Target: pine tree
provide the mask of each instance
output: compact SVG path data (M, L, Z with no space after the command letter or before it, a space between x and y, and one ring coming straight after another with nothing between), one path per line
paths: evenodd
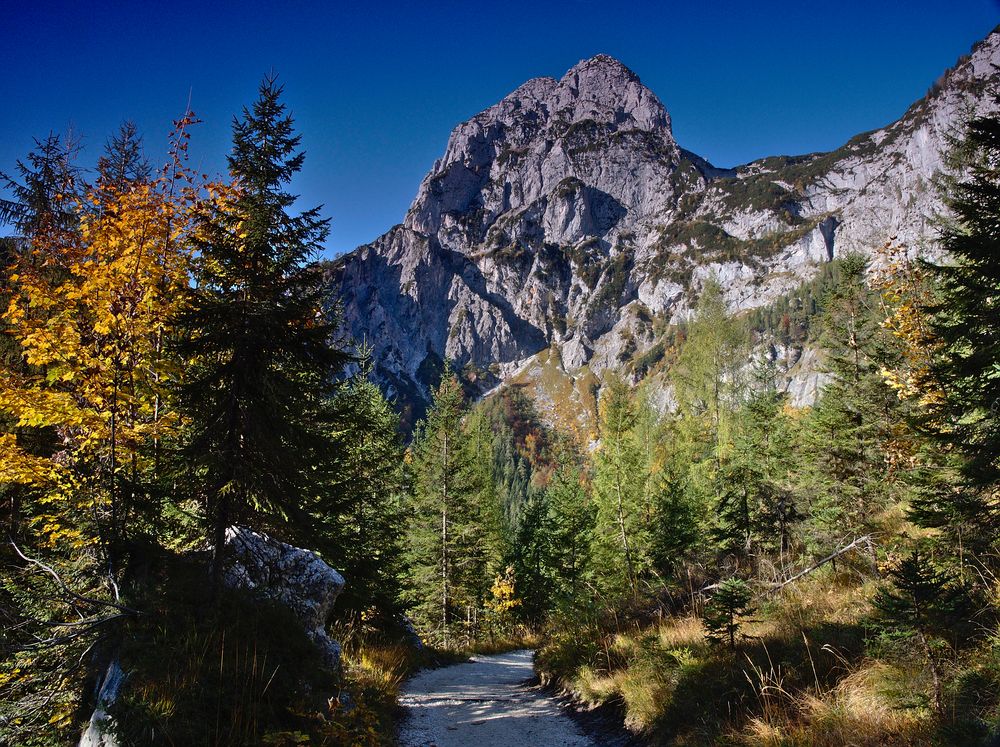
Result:
M733 436L733 414L744 396L745 386L739 370L746 360L746 333L742 326L728 315L721 287L713 278L705 283L694 317L688 325L688 334L670 375L677 396L681 418L682 439L690 448L688 459L691 463L684 480L687 497L685 503L699 506L699 513L712 515L708 525L726 523L717 514L727 506L735 506L748 497L735 495L733 491L743 487L726 480L723 469L729 458Z
M260 86L258 100L233 123L233 149L228 159L233 186L220 192L199 215L197 285L179 322L189 333L180 350L193 364L179 395L191 428L184 451L186 469L198 483L213 548L213 587L219 588L227 527L236 522L277 523L289 518L303 531L312 523L303 507L315 500L314 484L322 481L331 460L327 408L336 375L347 356L331 342L337 325L325 309L325 291L320 270L312 260L329 230L317 207L295 216L289 213L296 198L285 190L288 181L301 169L304 157L275 77L267 77Z

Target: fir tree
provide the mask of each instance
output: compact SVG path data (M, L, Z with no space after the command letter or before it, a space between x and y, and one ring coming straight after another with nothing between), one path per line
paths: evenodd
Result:
M304 156L274 76L261 83L257 101L233 123L233 150L228 159L233 185L220 198L208 203L199 218L197 283L179 323L189 333L180 350L194 364L180 391L182 408L191 425L184 452L187 470L195 477L205 504L209 538L215 550L212 572L216 589L220 580L226 528L236 522L279 523L291 518L298 529L307 533L317 516L314 484L322 482L331 460L327 409L335 377L348 356L332 344L336 324L324 307L326 295L320 270L313 259L328 231L328 221L319 217L319 207L296 215L289 214L296 197L285 190L288 182L302 166Z

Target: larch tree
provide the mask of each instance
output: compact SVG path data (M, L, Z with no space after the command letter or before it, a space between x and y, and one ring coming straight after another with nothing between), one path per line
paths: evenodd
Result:
M637 414L631 390L620 378L612 376L606 383L599 405L601 444L594 457L594 499L596 507L595 557L600 558L607 569L607 579L616 591L629 591L633 596L638 593L640 578L648 566L648 525L645 519L645 495L647 478L642 449L635 436Z

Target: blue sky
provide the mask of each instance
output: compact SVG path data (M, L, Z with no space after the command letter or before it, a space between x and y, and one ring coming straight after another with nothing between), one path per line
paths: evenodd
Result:
M306 205L322 203L333 222L328 247L331 255L370 240L401 220L424 174L443 150L452 126L489 106L531 76L560 76L578 60L603 52L623 60L661 98L672 115L677 141L720 166L730 166L767 155L834 149L854 134L892 122L974 43L1000 24L1000 5L994 0L810 3L701 1L644 3L611 0L347 3L298 0L77 2L13 0L6 4L0 36L4 73L0 80L0 169L7 170L31 147L32 137L71 129L84 138L86 163L95 160L106 136L125 118L134 119L143 130L150 153L159 158L166 133L191 96L192 108L204 121L193 134L192 155L203 171L222 171L232 115L253 98L259 79L270 70L278 71L308 152L304 170L294 185Z

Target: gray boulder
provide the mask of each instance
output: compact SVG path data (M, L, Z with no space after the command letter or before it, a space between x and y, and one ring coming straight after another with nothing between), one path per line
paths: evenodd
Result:
M336 600L345 584L343 576L311 551L295 547L243 527L231 527L225 533L230 562L226 572L225 581L230 588L246 589L285 606L300 620L307 634L319 649L325 666L334 670L339 668L341 649L340 644L328 636L326 624Z

